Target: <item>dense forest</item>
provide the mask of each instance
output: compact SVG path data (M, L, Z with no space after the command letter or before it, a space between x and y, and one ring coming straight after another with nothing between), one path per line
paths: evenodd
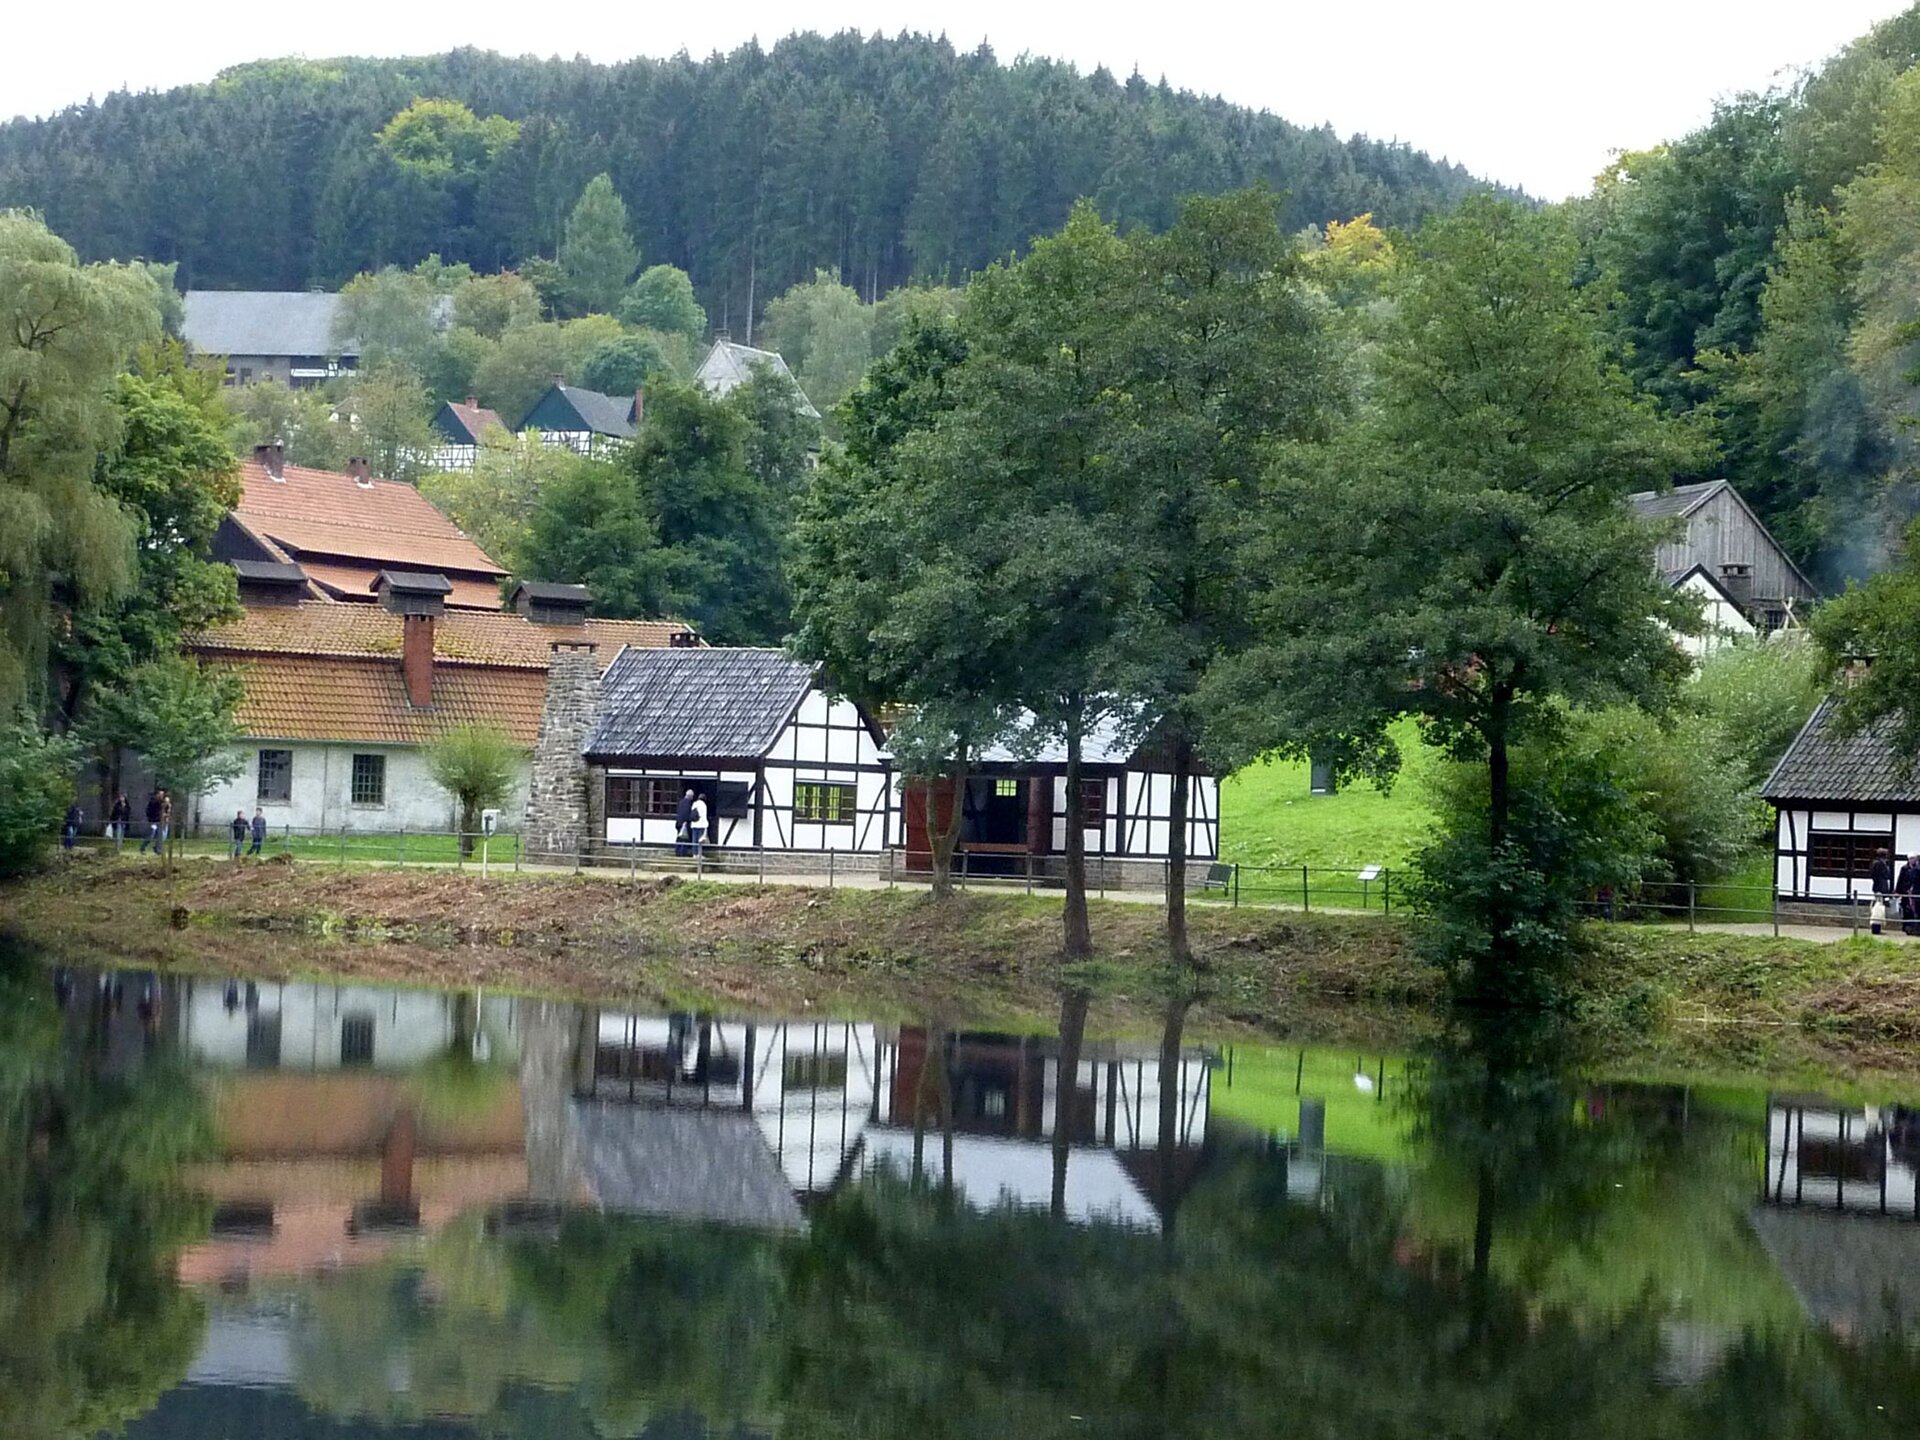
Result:
M956 280L1062 224L1074 199L1089 195L1121 226L1167 227L1182 196L1265 182L1289 195L1287 220L1297 227L1371 211L1381 223L1413 223L1477 187L1467 172L1400 145L1339 136L1172 88L1038 59L1003 65L986 49L960 54L943 38L808 34L699 61L683 56L618 64L515 58L469 49L417 60L261 61L167 94L116 94L51 118L0 126L0 207L33 207L87 259L142 257L178 264L183 287L305 289L434 254L487 272L557 250L565 217L589 179L606 171L628 207L644 258L689 271L715 324L741 331L766 300L825 267L871 300L911 278ZM391 124L421 98L459 102L479 120Z
M1642 393L1669 414L1687 418L1708 442L1691 477L1725 474L1817 580L1831 587L1880 569L1897 549L1906 521L1920 509L1914 447L1920 327L1920 6L1884 23L1786 90L1737 97L1718 107L1707 125L1667 145L1622 155L1587 196L1569 204L1582 239L1585 282L1607 298L1617 357Z

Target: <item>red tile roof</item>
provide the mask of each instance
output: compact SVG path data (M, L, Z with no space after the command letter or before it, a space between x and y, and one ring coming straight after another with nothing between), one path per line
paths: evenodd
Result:
M247 685L238 717L243 734L257 738L419 744L447 725L470 722L497 723L519 742L531 746L537 735L552 644L594 641L603 667L625 646L665 647L684 622L588 619L583 626L542 625L508 612L449 611L434 620L433 705L421 710L409 705L400 668L403 618L375 605L309 602L300 605L252 607L235 621L189 638L188 648L212 662L239 667Z
M376 599L371 588L375 576L387 566L376 562L351 563L339 561L319 561L303 558L299 563L308 576L338 599L373 603ZM452 589L446 597L446 605L467 609L499 610L502 604L498 582L491 579L476 579L458 575L447 576Z
M498 428L505 432L509 429L495 411L475 404L448 401L446 407L476 443L488 428Z
M310 555L378 561L377 567L466 572L478 576L502 576L507 572L442 514L412 485L379 479L363 485L349 475L286 464L276 480L257 459L241 463L242 496L234 516L249 532L273 542L293 560Z

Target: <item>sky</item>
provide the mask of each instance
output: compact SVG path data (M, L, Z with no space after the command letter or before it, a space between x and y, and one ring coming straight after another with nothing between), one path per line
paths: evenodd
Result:
M258 0L187 0L158 12L145 0L91 0L80 23L64 5L34 5L7 20L7 49L42 59L0 70L0 116L43 114L122 88L159 89L206 80L228 65L275 55L428 54L465 44L511 52L579 53L600 61L728 50L756 36L766 45L797 29L943 32L961 49L986 41L1004 62L1026 52L1158 79L1315 125L1405 142L1546 199L1584 191L1618 149L1639 149L1682 134L1708 117L1715 99L1784 82L1905 6L1897 0L1617 0L1601 5L1548 0L1366 0L1350 6L1319 0L1204 0L1062 4L1055 0L733 0L729 5L642 5L573 0L559 13L522 0L327 0L323 5L261 5Z

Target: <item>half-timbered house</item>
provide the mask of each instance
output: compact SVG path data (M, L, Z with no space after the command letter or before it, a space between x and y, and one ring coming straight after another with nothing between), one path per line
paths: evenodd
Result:
M961 828L956 854L965 856L968 872L1046 873L1058 866L1067 846L1066 749L1054 739L1030 750L1003 745L986 748L972 764L961 802ZM1081 746L1086 849L1090 862L1112 862L1105 884L1125 884L1127 861L1163 861L1169 854L1173 775L1169 762L1152 742L1138 743L1126 736L1118 722L1106 721L1093 726ZM953 787L943 778L904 784L902 813L907 868L924 869L931 865L930 826L950 823ZM1212 774L1197 771L1191 778L1186 850L1202 878L1219 852L1218 780ZM1053 857L1048 864L1036 865L1033 857Z
M821 688L811 667L774 650L743 648L633 649L617 655L601 681L595 719L584 746L591 831L596 842L611 845L673 845L679 801L688 788L703 796L710 810L710 846L883 853L894 840L892 772L880 728L862 708Z
M1905 776L1883 726L1841 735L1834 725L1834 699L1819 706L1779 761L1760 792L1775 810L1776 891L1782 899L1836 901L1870 895L1869 871L1878 850L1898 856L1920 853L1920 772Z

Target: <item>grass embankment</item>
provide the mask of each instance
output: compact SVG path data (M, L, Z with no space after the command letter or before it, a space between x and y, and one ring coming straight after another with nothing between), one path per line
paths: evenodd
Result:
M608 1000L786 1013L812 1010L1041 1029L1055 1022L1062 983L1084 984L1098 996L1100 1028L1117 1034L1157 1029L1167 997L1159 909L1120 901L1092 905L1098 960L1068 968L1058 959L1058 897L966 893L938 905L919 892L507 875L303 865L186 863L171 880L153 865L82 858L0 892L0 912L23 938L75 963L110 963L262 977L329 975L423 984L471 985ZM1793 1071L1912 1072L1920 1033L1920 955L1906 945L1865 940L1826 943L1613 925L1590 927L1572 967L1573 1017L1610 1060L1692 1075ZM1329 1039L1374 1052L1403 1050L1443 1023L1442 988L1398 919L1202 907L1191 917L1200 972L1192 1033Z

